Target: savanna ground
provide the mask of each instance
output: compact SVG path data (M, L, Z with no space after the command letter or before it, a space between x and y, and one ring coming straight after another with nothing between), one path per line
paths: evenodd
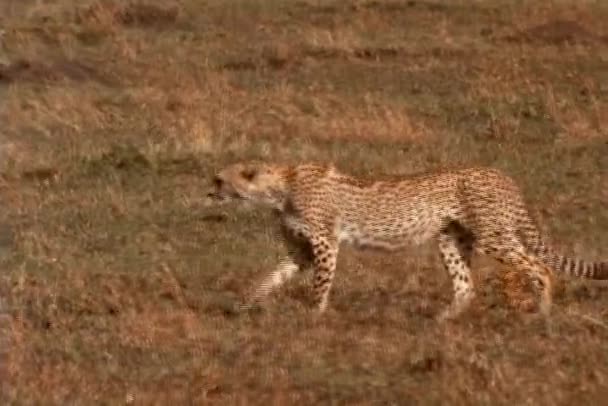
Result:
M366 176L416 172L441 167L489 163L506 171L521 183L533 211L557 248L594 260L608 254L608 4L598 1L345 1L211 0L46 2L17 0L0 4L0 128L1 258L2 395L8 404L203 404L213 402L221 404L598 404L608 397L608 287L601 283L562 280L556 295L550 329L536 318L508 309L496 284L497 264L478 259L479 301L458 321L438 325L432 318L451 300L450 284L431 245L394 255L343 250L329 312L319 320L310 315L308 278L298 279L270 298L264 311L234 315L230 306L259 282L281 254L271 213L210 208L203 204L210 175L223 164L246 158L331 161L344 170Z

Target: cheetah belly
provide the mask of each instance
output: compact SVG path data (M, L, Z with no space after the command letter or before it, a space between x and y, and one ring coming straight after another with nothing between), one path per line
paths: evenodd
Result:
M339 242L348 244L360 249L369 249L396 250L408 246L414 246L423 243L436 236L441 226L438 216L420 209L417 216L411 216L403 215L392 218L388 216L355 218L347 216L337 219L334 232ZM296 238L305 238L311 231L308 224L297 216L288 215L283 217L283 223Z
M359 249L371 249L394 250L423 243L433 236L432 230L433 226L425 227L423 223L421 228L416 227L412 228L409 224L401 222L395 222L376 226L372 225L364 225L342 224L338 233L339 241L352 245Z
M429 208L418 207L414 210L405 210L401 207L393 210L378 210L379 215L363 216L359 218L346 216L339 221L338 229L339 240L359 248L373 248L389 250L394 250L409 246L415 246L423 243L434 237L441 227L440 217Z
M403 246L403 241L396 239L389 239L383 238L383 239L368 235L355 229L346 228L340 231L338 235L339 241L353 246L359 249L372 249L395 250Z

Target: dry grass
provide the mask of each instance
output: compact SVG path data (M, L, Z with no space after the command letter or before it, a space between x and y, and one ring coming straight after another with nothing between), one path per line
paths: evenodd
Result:
M532 209L558 248L593 260L607 255L608 143L608 8L599 2L468 1L230 1L91 1L4 2L0 7L0 218L0 392L8 404L54 403L219 404L411 403L428 404L597 404L608 394L608 287L601 283L560 280L550 329L531 315L509 309L505 301L519 302L526 311L526 284L495 264L477 259L479 297L474 307L456 323L437 324L432 319L450 300L449 284L430 246L390 255L343 251L329 313L319 320L309 315L309 286L306 279L290 284L259 313L233 314L232 305L274 265L281 250L269 212L235 212L206 208L202 200L210 174L221 165L243 158L332 161L357 174L406 173L445 166L491 164L509 172L523 185ZM509 285L524 296L503 297L499 285Z

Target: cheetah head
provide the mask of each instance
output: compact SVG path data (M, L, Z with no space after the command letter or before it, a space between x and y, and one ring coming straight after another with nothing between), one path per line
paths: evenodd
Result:
M225 203L235 201L242 201L269 206L279 209L283 207L285 200L287 185L285 177L286 169L285 167L257 162L246 162L244 163L235 163L219 171L213 178L213 191L207 195L214 203Z

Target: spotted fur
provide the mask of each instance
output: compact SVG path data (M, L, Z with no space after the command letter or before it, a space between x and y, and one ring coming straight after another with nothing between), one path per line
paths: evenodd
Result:
M217 201L246 200L274 208L280 215L290 253L263 282L252 299L258 301L296 274L298 270L311 266L314 270L313 287L315 304L321 312L326 309L334 275L340 243L348 243L361 248L372 247L390 250L435 239L444 266L452 281L454 293L452 302L440 318L454 317L467 307L475 293L471 273L471 256L474 251L489 255L522 275L528 276L537 290L541 313L548 314L551 304L552 270L586 278L608 279L608 262L592 263L558 254L544 242L524 203L520 190L512 179L495 169L478 167L407 176L383 180L364 180L342 173L332 166L309 164L290 166L251 162L234 164L220 171L214 178L215 191L209 195Z

